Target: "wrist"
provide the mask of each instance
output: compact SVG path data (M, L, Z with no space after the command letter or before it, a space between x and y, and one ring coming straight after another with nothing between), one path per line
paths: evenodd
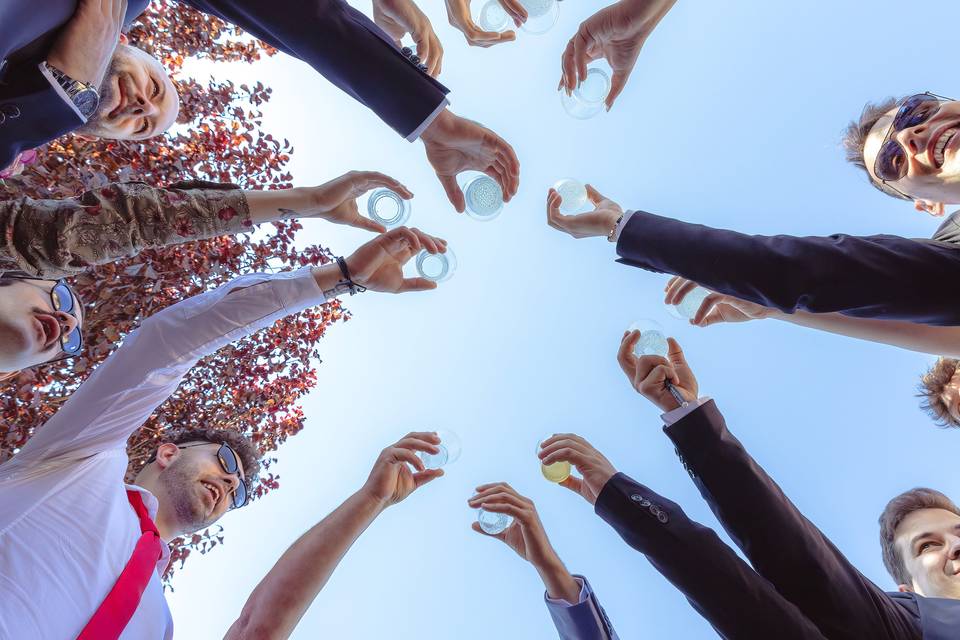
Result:
M575 604L579 602L581 586L573 577L560 560L556 557L549 562L536 567L547 592L547 596L552 599L564 600L570 603Z
M384 512L389 505L386 499L379 496L364 485L360 490L355 493L351 498L355 503L358 509L368 517L370 522Z
M437 138L441 137L446 129L452 122L456 116L446 108L441 111L420 135L420 139L426 144L434 142Z

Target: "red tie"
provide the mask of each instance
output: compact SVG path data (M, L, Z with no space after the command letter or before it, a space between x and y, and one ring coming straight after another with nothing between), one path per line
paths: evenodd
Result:
M161 542L158 531L137 491L127 490L128 500L138 516L142 533L128 562L111 590L82 632L78 636L77 640L115 640L120 636L138 606L144 591L162 554Z

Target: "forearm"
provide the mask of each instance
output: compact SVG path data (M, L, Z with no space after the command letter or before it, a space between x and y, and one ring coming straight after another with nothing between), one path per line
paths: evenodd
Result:
M563 600L575 604L579 601L581 587L569 572L557 555L553 553L552 557L534 566L544 584L548 599Z
M301 188L293 188L280 190L250 190L244 192L249 209L252 222L256 224L309 215L313 205L308 190Z
M928 325L906 321L859 318L836 313L812 313L800 311L791 314L775 311L770 317L802 326L828 332L894 346L918 352L951 357L960 357L960 327L952 326L948 327Z
M381 503L358 492L297 540L283 555L254 590L246 602L240 615L226 635L227 640L255 639L260 640L276 640L289 637L304 613L327 582L341 560L360 535L383 510Z
M19 199L0 203L0 259L34 275L51 278L76 274L91 266L135 255L144 249L171 245L204 238L250 231L253 225L243 191L232 185L193 181L160 188L137 182L115 183L87 191L78 197L57 200Z

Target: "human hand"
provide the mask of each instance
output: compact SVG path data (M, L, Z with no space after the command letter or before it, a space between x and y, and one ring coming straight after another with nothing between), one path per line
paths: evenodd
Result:
M383 225L360 215L357 203L358 198L369 191L382 187L390 189L405 199L413 198L413 194L397 180L378 172L366 171L352 171L316 187L298 188L304 197L306 203L303 210L281 209L285 217L312 217L324 219L337 224L342 224L380 233L387 231Z
M468 505L473 508L482 508L488 512L505 514L514 517L514 522L503 532L491 535L484 532L477 521L472 526L474 531L500 540L512 549L522 558L539 568L555 565L559 560L547 537L533 501L521 495L508 484L504 482L480 485L476 490L476 494L468 500Z
M448 198L458 212L465 211L465 199L456 179L458 173L468 170L480 171L494 179L501 187L505 201L510 201L519 186L519 162L511 146L492 131L473 121L457 116L448 110L443 110L421 135L428 158L446 192Z
M74 14L63 28L54 42L46 58L47 63L74 79L91 85L99 90L120 38L127 8L127 0L79 0Z
M639 357L635 354L634 349L641 335L639 330L624 332L618 355L618 361L631 384L637 391L665 412L678 408L679 404L666 386L667 381L690 402L698 398L698 384L692 371L685 359L683 352L675 339L668 338L668 358L652 355Z
M548 190L547 199L547 221L549 226L564 232L578 239L599 236L608 236L615 226L618 220L623 214L622 208L616 203L602 195L590 185L586 185L587 195L595 207L593 211L572 215L564 215L559 212L562 199L559 193L553 188Z
M674 4L676 0L622 0L601 10L583 22L568 44L562 56L562 75L560 85L569 95L587 75L587 63L602 58L606 59L613 71L610 90L606 102L608 111L622 91L634 67L641 49L647 38L659 22Z
M395 43L400 47L402 37L409 33L416 44L416 54L422 64L426 65L428 74L436 78L441 71L443 52L443 48L428 18L412 0L373 0L373 14L374 22L394 39Z
M423 463L415 452L420 451L433 454L438 453L440 440L436 433L426 432L414 432L408 434L401 440L383 450L378 457L361 491L366 496L380 505L381 509L399 503L420 487L438 477L443 475L443 469L425 469ZM412 472L408 465L412 465L417 470Z
M346 258L347 267L354 283L373 291L396 293L434 289L437 283L421 277L404 278L402 270L405 263L422 249L432 254L446 252L446 241L426 234L415 228L399 227L377 237L358 248L353 254Z
M500 33L492 31L484 31L473 21L470 9L470 0L446 0L448 20L451 25L462 33L470 46L489 47L500 43L514 41L516 37L515 31L507 31ZM527 11L515 0L499 0L501 5L518 27L527 19Z
M698 310L690 322L695 325L703 327L723 322L733 323L768 318L775 314L776 310L765 306L728 295L712 292L702 301ZM669 305L679 304L687 294L699 285L694 282L678 276L673 276L665 287L665 303Z
M560 462L569 462L582 477L570 476L559 484L580 495L591 504L595 504L599 494L612 476L616 474L616 470L609 461L585 439L575 434L557 434L543 441L538 457L545 466Z

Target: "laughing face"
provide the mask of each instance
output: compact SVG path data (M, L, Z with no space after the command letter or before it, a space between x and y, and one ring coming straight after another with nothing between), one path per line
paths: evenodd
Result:
M960 516L945 509L928 508L915 511L906 517L897 528L895 542L908 574L912 577L912 585L901 585L901 590L914 592L927 597L935 597L960 599Z
M898 142L903 152L892 162L904 173L902 178L885 181L888 185L917 201L918 207L937 215L941 215L945 204L960 203L960 134L960 101L944 101L924 107L936 112L923 122L892 133L890 139ZM899 106L885 113L871 129L866 138L864 146L864 161L872 179L880 183L875 171L876 160Z
M0 290L0 374L11 372L37 365L63 355L60 338L82 323L83 318L78 319L69 314L53 309L50 292L55 283L48 280L15 280L1 279ZM75 308L81 309L80 301L74 298Z
M219 444L201 442L194 446L178 449L175 456L163 469L159 476L162 497L158 495L158 499L170 505L173 516L176 520L175 528L181 533L189 533L201 530L213 524L228 511L232 503L234 492L241 480L237 475L228 473L224 470L217 457ZM239 476L243 477L244 471L241 467Z
M141 50L121 43L116 50L109 69L100 88L101 101L98 110L77 133L89 137L134 140L142 140L163 133L174 123L179 111L179 97L175 86L159 62Z

